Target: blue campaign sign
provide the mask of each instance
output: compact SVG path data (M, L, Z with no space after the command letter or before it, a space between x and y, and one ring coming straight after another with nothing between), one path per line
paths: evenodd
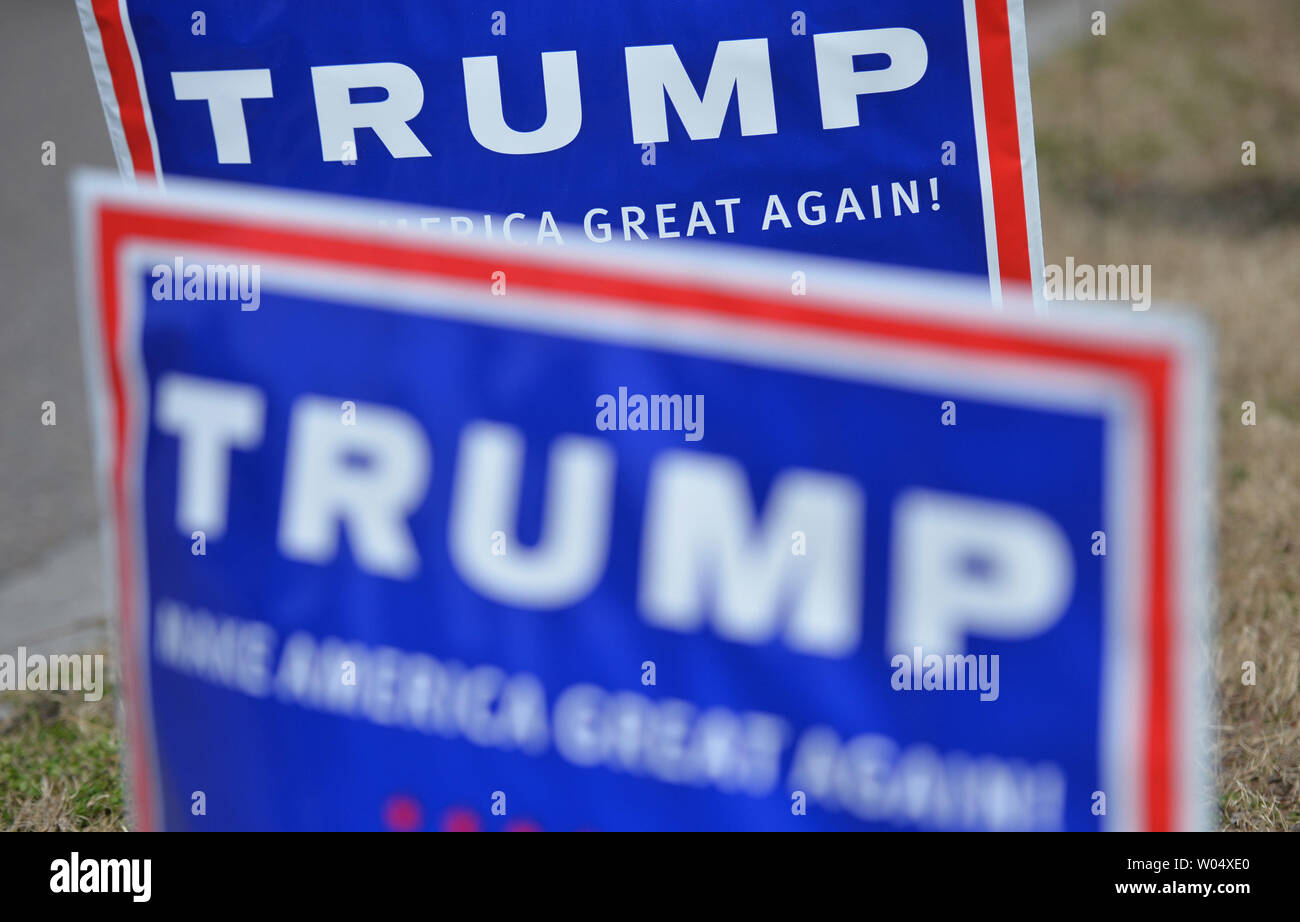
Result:
M951 288L809 261L809 294L797 296L764 252L665 247L612 251L584 245L559 251L382 226L369 206L199 183L127 191L100 176L79 186L86 336L119 615L135 803L142 826L172 829L1155 829L1203 826L1199 649L1208 561L1201 485L1208 403L1204 351L1194 329L1096 312L1046 325L972 310Z
M1005 290L1042 279L1042 250L1022 0L810 0L796 9L766 0L718 0L684 3L566 0L502 9L500 4L389 0L364 6L263 0L214 0L198 12L163 0L79 0L86 37L120 167L126 175L215 178L418 203L430 209L416 221L549 246L562 242L557 223L602 244L665 238L704 239L964 274L985 280L996 303Z

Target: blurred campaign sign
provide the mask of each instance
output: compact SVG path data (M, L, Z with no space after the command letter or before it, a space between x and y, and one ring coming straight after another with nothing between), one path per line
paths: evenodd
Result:
M707 239L969 275L985 280L996 303L1007 286L1040 288L1043 264L1022 0L809 0L796 6L765 0L719 0L690 4L567 0L500 9L494 4L393 0L367 6L292 3L285 0L213 0L198 11L163 0L78 0L83 26L120 167L127 176L198 176L437 205L416 221L552 246L565 242L556 225L608 246L651 238Z
M1196 330L1150 315L1062 315L1051 323L969 309L957 287L806 257L807 293L799 296L763 250L665 245L613 251L586 244L555 250L383 226L367 204L188 180L132 191L101 175L78 186L87 354L116 579L136 806L141 825L166 828L741 829L1154 829L1203 825L1200 660L1208 560L1203 472L1208 410L1205 348Z

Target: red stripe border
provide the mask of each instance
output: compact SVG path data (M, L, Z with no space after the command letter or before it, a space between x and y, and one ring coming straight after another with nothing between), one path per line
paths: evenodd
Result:
M138 176L155 176L153 147L146 121L137 70L127 39L120 6L116 0L93 0L93 10L106 60L108 65L121 122L134 172Z
M1019 287L1033 283L1028 231L1028 222L1021 154L1015 69L1011 46L1008 0L976 0L976 15L990 168L1000 273L1003 282Z

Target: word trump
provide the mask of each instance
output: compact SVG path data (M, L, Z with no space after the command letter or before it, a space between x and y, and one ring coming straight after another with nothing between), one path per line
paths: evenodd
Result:
M652 455L645 483L637 587L627 606L656 628L683 633L710 631L731 643L757 645L778 641L803 654L839 658L854 654L863 635L865 489L847 475L794 467L776 473L761 509L756 508L747 472L738 459L692 449L666 448ZM894 586L886 613L890 653L921 647L961 654L968 633L1014 640L1046 631L1062 616L1072 593L1074 574L1070 545L1060 525L1035 508L925 489L909 489L893 503L890 543ZM613 443L597 436L559 435L549 447L539 540L529 547L508 534L509 554L493 555L486 544L494 531L517 526L526 445L523 430L498 421L468 420L461 430L450 478L446 538L451 568L468 587L491 601L524 609L553 610L574 606L596 591L608 562L615 500L629 492L615 489L617 460ZM352 424L340 420L340 398L304 393L290 407L276 539L277 551L291 561L324 566L338 558L343 533L356 567L377 577L410 581L420 572L429 537L414 534L410 520L426 504L435 451L421 422L397 407L357 402ZM256 452L263 443L266 397L252 386L170 372L157 382L156 427L179 440L175 525L184 536L201 529L209 542L221 540L227 529L232 452ZM790 535L802 532L806 553L791 554Z
M742 137L778 133L773 79L767 38L718 41L703 93L697 90L672 43L624 48L632 142L639 145L669 141L668 108L669 102L691 140L718 139L734 97ZM412 68L394 61L313 66L310 70L323 161L350 162L357 158L356 131L372 130L394 159L434 156L409 124L424 108L425 84ZM859 96L902 91L920 82L928 67L928 49L920 33L901 27L814 34L813 51L823 130L860 126ZM461 61L469 132L481 147L503 155L531 155L562 149L577 139L583 120L577 51L560 50L541 52L541 74L546 113L541 126L523 131L507 124L497 55L462 57ZM171 72L175 100L206 102L219 164L247 164L253 161L245 114L245 101L275 98L271 69L265 68ZM855 57L885 55L888 65L868 70L855 69ZM379 101L354 101L354 91L379 91L387 94Z

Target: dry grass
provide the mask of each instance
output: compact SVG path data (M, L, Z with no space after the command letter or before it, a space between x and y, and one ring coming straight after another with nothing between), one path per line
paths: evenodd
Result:
M108 831L125 829L118 757L119 743L114 710L115 695L108 689L99 702L86 702L78 692L8 692L0 695L0 757L0 831Z
M1156 301L1185 303L1209 319L1217 333L1219 366L1218 631L1215 667L1220 710L1217 760L1222 829L1277 830L1300 828L1300 445L1300 159L1300 7L1292 0L1252 0L1231 4L1208 0L1145 0L1109 22L1108 36L1093 39L1034 73L1034 102L1048 263L1151 264ZM1242 142L1256 142L1258 166L1242 165ZM1242 425L1243 401L1257 404L1257 426ZM1256 685L1243 685L1243 662L1256 663Z

